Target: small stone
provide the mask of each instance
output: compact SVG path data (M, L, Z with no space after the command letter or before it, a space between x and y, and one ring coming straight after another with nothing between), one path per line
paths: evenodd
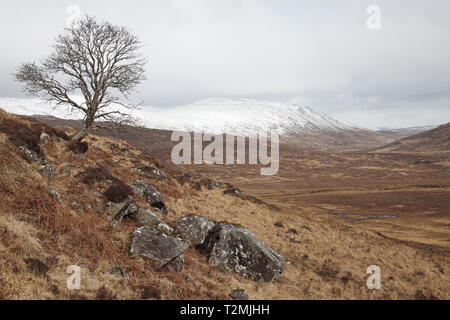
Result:
M46 190L47 194L51 197L60 205L62 205L62 200L58 192L54 189L49 188L47 189Z
M109 273L122 277L123 277L125 286L126 285L128 285L129 281L129 277L127 273L125 272L124 268L120 265L116 265L110 268L109 269Z
M283 222L279 221L274 224L276 227L283 228L284 226Z
M40 136L40 140L42 144L45 144L50 142L51 141L51 137L47 134L48 133L42 132Z
M108 214L110 219L112 220L123 217L127 212L127 210L130 204L131 204L132 198L130 195L127 199L119 203L108 202L106 206L107 206Z
M239 289L231 291L230 296L233 300L248 300L249 298L247 293L246 290L242 289Z
M48 164L43 165L38 167L38 172L49 181L53 179L54 171L52 165Z

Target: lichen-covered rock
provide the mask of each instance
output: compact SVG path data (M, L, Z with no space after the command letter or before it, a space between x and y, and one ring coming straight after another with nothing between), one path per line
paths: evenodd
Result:
M257 281L269 282L278 278L281 274L286 263L284 258L259 240L256 237L252 232L247 229L226 223L217 223L207 236L204 243L200 249L207 254L211 265L225 272L232 272L237 273L244 277Z
M21 146L17 148L17 151L18 153L21 157L29 162L41 162L44 160L40 158L37 153L22 146Z
M214 226L214 222L211 221L204 217L196 215L190 215L180 219L176 223L176 227L182 234L192 245L197 246L203 244L204 241L209 232Z
M132 218L136 220L140 223L148 225L153 227L164 233L168 234L172 234L174 230L168 225L165 222L158 218L156 214L149 210L147 210L143 208L139 208L135 213L131 215Z
M38 172L49 181L53 179L54 174L54 170L52 166L53 165L47 164L43 165L38 167Z
M167 213L166 205L164 200L157 188L151 184L138 180L132 182L132 187L135 194L140 197L145 197L151 206L160 210L164 213Z
M161 268L173 263L176 270L181 271L184 264L183 254L189 247L189 243L182 239L170 236L160 232L153 228L146 226L139 228L132 233L130 237L130 254L144 256L158 262Z

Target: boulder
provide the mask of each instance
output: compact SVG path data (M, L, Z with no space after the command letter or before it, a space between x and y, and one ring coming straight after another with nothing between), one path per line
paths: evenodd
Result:
M203 244L207 235L208 235L209 231L213 228L215 224L211 221L204 217L196 215L190 215L180 219L176 223L176 228L180 231L187 241L189 241L193 246L197 246Z
M38 167L38 172L49 181L53 179L54 173L54 171L52 165L48 164L43 165Z
M152 227L158 230L167 234L172 234L174 230L168 225L163 221L158 218L156 214L149 210L147 210L143 208L139 208L135 213L131 215L131 217L138 221L138 222Z
M281 274L286 263L285 259L280 255L260 241L256 237L252 232L247 229L226 223L217 223L209 233L200 249L208 255L209 263L213 266L225 272L232 272L237 273L244 277L260 282L269 282L278 278Z
M130 254L144 256L153 260L159 263L159 267L162 268L172 263L177 271L181 271L183 269L184 261L184 253L189 247L189 243L182 239L173 237L160 232L153 228L146 226L139 228L132 233L130 237L130 245L129 250Z
M151 206L162 211L163 213L167 213L167 210L165 202L157 188L151 184L138 180L132 182L132 187L135 194L140 197L145 197Z

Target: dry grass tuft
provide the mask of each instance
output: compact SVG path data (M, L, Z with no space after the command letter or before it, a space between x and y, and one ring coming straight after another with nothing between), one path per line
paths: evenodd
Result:
M109 169L102 166L98 166L96 167L92 167L88 168L83 172L76 176L78 177L82 177L82 182L88 185L92 185L96 183L103 182L108 180L112 181L116 179L112 174L110 170Z
M75 154L85 154L88 150L88 144L87 142L75 141L70 141L67 146L69 151L73 152Z
M104 196L110 201L115 203L119 203L124 201L125 200L131 195L132 195L132 191L131 187L122 181L121 180L117 180L104 192Z

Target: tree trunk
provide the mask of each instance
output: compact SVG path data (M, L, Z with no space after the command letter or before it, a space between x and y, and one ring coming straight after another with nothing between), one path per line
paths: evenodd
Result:
M92 126L93 122L94 121L88 120L85 121L84 120L81 127L75 135L71 137L71 140L74 141L81 141L89 132Z

